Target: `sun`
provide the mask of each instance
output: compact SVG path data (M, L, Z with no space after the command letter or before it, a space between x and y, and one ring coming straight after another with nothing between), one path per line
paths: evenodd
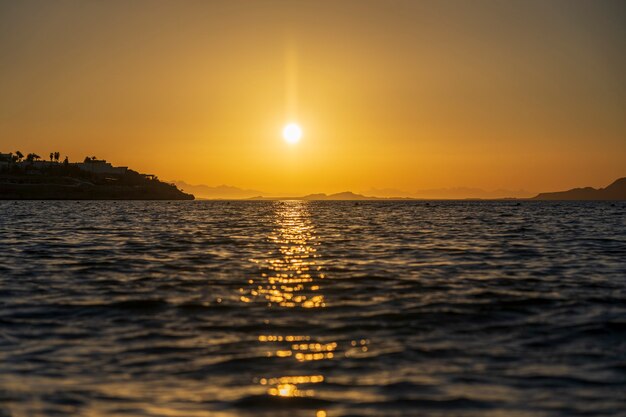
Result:
M290 144L295 144L299 142L302 135L302 130L297 123L290 123L285 125L283 129L283 137L286 142Z

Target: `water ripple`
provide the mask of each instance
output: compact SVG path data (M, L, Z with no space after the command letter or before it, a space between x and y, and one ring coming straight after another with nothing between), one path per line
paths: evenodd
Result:
M622 415L626 405L623 394L626 381L626 204L595 202L359 202L248 201L244 202L74 202L0 201L0 416L99 415L134 416L415 416L531 416Z

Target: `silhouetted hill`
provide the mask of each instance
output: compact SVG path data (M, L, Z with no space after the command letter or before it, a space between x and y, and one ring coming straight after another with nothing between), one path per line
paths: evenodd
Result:
M617 180L605 188L596 189L591 187L577 188L566 191L545 193L541 193L532 199L541 200L626 200L626 177Z
M3 171L0 175L0 200L166 200L193 200L194 196L178 189L175 185L160 181L155 175L141 174L126 167L114 167L103 160L90 160L83 163L61 163L50 161L19 162L12 160L5 164Z
M371 200L378 199L375 197L370 197L348 191L344 191L346 192L342 192L328 195L323 193L316 194L312 194L302 197L303 200Z

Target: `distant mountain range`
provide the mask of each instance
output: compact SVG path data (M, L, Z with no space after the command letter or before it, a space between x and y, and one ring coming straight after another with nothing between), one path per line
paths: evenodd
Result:
M377 197L367 196L347 191L328 195L323 193L311 194L299 197L265 197L259 196L251 199L258 200L280 200L284 199L297 200L372 200L383 199Z
M531 197L532 193L522 190L515 191L507 190L486 191L481 189L464 187L446 188L422 190L411 193L395 189L371 189L364 193L356 193L349 191L331 194L318 193L301 196L290 196L286 197L274 196L258 190L244 189L228 185L210 186L201 184L195 185L180 180L171 182L186 192L194 194L199 199L289 199L312 200L364 200L387 199L478 199L521 198Z
M581 188L558 192L542 193L530 198L531 194L522 190L515 191L505 190L486 191L481 189L462 187L439 189L423 190L412 193L403 192L399 190L391 189L376 190L372 189L365 194L361 194L348 191L332 194L318 193L301 196L270 196L258 190L243 189L226 185L215 186L199 185L192 185L182 181L173 181L175 185L184 191L191 194L200 199L237 199L270 200L290 199L297 200L348 200L431 199L509 199L514 198L540 200L626 200L626 178L621 178L605 188L596 189L591 187Z
M447 199L451 200L456 199L468 199L479 200L480 198L470 197L466 198L440 197L423 198L396 196L385 197L371 196L370 196L347 191L333 194L318 193L298 197L261 197L263 196L254 197L255 200L280 200L284 199L299 200L436 200L438 199L443 200Z
M180 180L171 182L174 184L185 192L193 194L197 199L247 199L258 196L263 195L264 193L254 190L243 189L227 185L212 186L202 185L192 185Z
M605 188L596 189L591 187L579 188L571 189L567 191L543 193L541 193L532 199L539 200L626 200L626 177L617 180Z

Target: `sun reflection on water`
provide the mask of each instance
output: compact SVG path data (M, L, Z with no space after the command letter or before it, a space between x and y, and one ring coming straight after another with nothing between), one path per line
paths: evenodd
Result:
M274 248L265 259L252 260L261 268L260 277L249 279L249 290L240 296L242 302L264 301L268 308L311 309L326 307L326 300L322 290L322 283L325 277L322 267L317 263L319 243L315 234L315 229L308 212L308 203L301 201L276 202L276 228L267 238ZM276 334L264 334L258 336L258 342L267 347L266 356L303 364L316 361L331 360L336 356L337 342L327 341L318 341L310 335ZM315 372L303 375L265 376L258 379L259 385L265 386L267 395L281 397L310 397L315 395L314 386L325 382L325 376ZM320 410L317 415L326 415L325 411Z
M254 260L264 271L259 279L248 281L252 285L248 295L242 296L242 301L250 301L254 298L266 300L269 306L312 308L325 307L324 295L320 293L320 286L319 281L325 277L320 268L316 263L318 242L314 233L314 227L309 217L305 202L297 201L277 203L276 221L277 227L267 238L277 249L269 259Z

